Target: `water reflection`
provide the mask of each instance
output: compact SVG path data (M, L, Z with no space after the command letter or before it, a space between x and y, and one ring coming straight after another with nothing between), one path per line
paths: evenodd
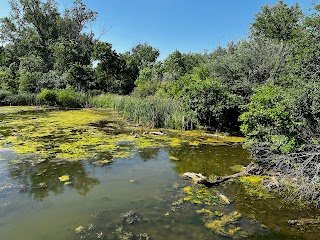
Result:
M159 154L160 150L160 148L152 148L151 147L147 148L139 149L138 153L139 153L140 158L145 161L152 160L152 159L156 159Z
M84 163L79 161L75 162L62 161L46 159L38 159L34 156L24 156L19 159L8 162L9 177L16 180L22 192L28 192L31 198L39 200L43 200L52 193L56 195L64 192L68 188L74 188L81 195L85 195L96 185L100 183L98 179L89 177ZM70 176L70 184L67 185L59 180L59 176L67 175Z
M237 145L233 146L218 146L204 145L196 148L188 147L174 148L170 149L170 155L179 159L181 161L174 161L174 169L178 174L182 174L186 172L193 172L202 173L208 176L212 174L219 175L227 175L233 173L229 166L238 165L236 164L246 165L250 163L250 156L249 152L244 150L241 146Z

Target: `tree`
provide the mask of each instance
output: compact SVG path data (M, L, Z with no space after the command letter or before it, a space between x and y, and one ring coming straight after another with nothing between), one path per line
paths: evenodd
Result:
M315 5L312 14L305 17L302 23L302 30L295 40L293 44L292 42L291 53L287 67L290 72L297 78L301 81L306 82L313 81L320 78L320 42L319 44L320 36L320 4Z
M303 15L302 11L298 3L295 5L290 7L286 4L284 4L283 0L279 0L279 2L272 6L267 5L263 6L260 12L256 15L255 20L251 25L251 34L255 37L261 36L269 38L278 40L287 41L292 40L298 33L300 29L300 22Z
M94 47L93 56L94 60L99 61L95 70L96 80L95 79L97 89L104 90L105 92L109 92L121 94L125 94L133 90L130 86L131 79L125 79L125 62L122 58L116 51L112 49L112 44L105 42L97 42Z
M235 44L236 43L229 44L225 51L222 55L217 55L208 61L208 68L211 72L212 76L219 79L228 86L230 91L243 99L242 103L248 103L250 97L253 92L253 88L258 87L269 81L276 80L284 73L286 72L285 66L289 50L286 44L275 41L274 40L260 37L256 37L255 39L241 41Z
M96 17L96 13L86 8L85 4L80 0L75 0L72 9L66 9L63 15L58 10L58 4L53 0L48 0L44 1L38 0L10 0L11 12L10 16L0 19L0 40L6 44L5 48L9 56L7 66L14 62L18 67L20 64L20 59L27 57L31 55L41 59L44 64L40 72L46 73L52 70L56 70L61 74L68 72L69 68L75 64L86 66L91 63L91 56L93 48L94 38L93 33L85 33L86 26L90 21L94 21Z
M186 74L187 74L191 73L194 68L198 66L202 63L204 62L204 56L200 54L192 53L184 54L177 50L176 50L167 57L164 61L164 67L165 77L168 81L172 81L176 80Z

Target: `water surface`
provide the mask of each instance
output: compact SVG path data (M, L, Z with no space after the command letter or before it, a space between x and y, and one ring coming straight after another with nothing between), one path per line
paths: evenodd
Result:
M156 137L142 136L135 140L119 119L99 110L90 112L72 112L74 116L84 116L85 120L79 120L79 126L70 120L70 125L59 122L59 111L27 111L2 114L0 127L2 146L0 150L0 231L1 239L51 240L55 239L147 239L147 235L152 239L226 239L240 238L263 239L318 239L320 232L316 226L290 226L287 221L292 219L315 218L320 215L318 210L303 208L289 204L283 199L275 195L271 198L260 198L247 192L246 188L240 183L235 181L210 189L204 189L181 178L181 174L188 171L202 173L206 176L233 174L232 166L250 164L250 154L238 144L195 144L188 144L188 137L179 144L169 144L176 141ZM220 220L235 213L240 216L223 226L217 231L208 228L208 214L200 213L203 209L212 213L216 212L214 216L210 216L211 220ZM222 194L232 202L228 205L217 196ZM59 180L60 176L69 176L68 184ZM104 160L113 160L110 164L95 164ZM50 131L44 125L44 121L50 121ZM60 146L71 146L75 144L75 148L65 149ZM188 189L195 194L190 196ZM31 134L29 129L34 129Z

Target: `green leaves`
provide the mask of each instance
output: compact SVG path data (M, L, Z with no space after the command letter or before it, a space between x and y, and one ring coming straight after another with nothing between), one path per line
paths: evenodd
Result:
M290 7L281 0L273 6L265 5L262 9L256 16L255 21L251 25L251 31L253 36L261 36L282 41L287 41L291 40L296 37L300 30L300 22L303 15L302 11L298 4Z

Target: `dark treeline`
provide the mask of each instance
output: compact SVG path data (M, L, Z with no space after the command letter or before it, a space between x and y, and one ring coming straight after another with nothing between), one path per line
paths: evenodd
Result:
M256 16L250 27L250 33L246 39L229 43L227 47L219 47L213 52L183 54L177 50L162 61L157 60L160 54L158 49L147 44L138 44L129 51L121 54L117 53L110 43L99 40L87 29L88 23L95 21L97 13L88 9L81 0L75 0L72 8L59 13L57 3L53 0L11 0L11 15L1 19L0 38L3 44L0 48L0 101L4 104L33 104L37 102L65 107L79 107L90 103L95 106L114 106L127 117L147 126L181 128L187 129L196 128L234 132L240 132L247 137L247 144L260 165L282 176L283 183L290 181L301 187L295 196L319 203L320 162L319 158L320 94L320 5L314 4L310 13L304 13L298 5L289 6L281 0L273 6L265 5Z

